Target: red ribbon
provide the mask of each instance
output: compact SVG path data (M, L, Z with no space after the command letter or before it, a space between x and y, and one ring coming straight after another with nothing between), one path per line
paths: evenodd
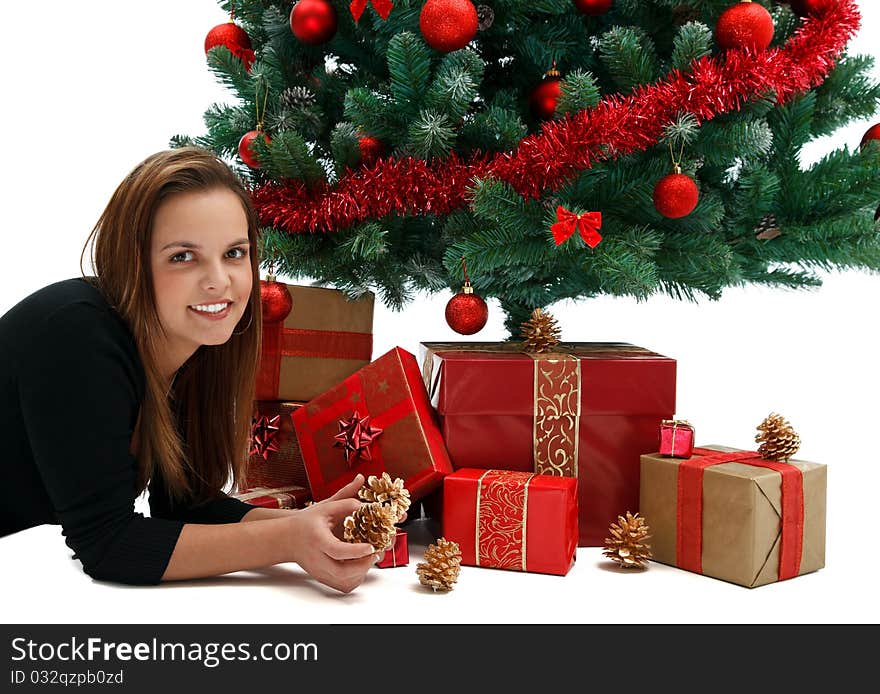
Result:
M268 459L269 453L281 451L278 439L280 428L280 415L269 416L265 415L261 415L257 418L252 418L252 423L251 446L249 453L250 456L261 456L264 460Z
M595 248L603 238L598 232L602 224L602 212L591 212L576 214L558 205L557 210L557 223L552 224L551 229L557 247L573 235L576 229L586 244L591 248Z
M387 20L393 5L392 0L371 0L371 4L383 20ZM357 23L364 12L367 4L367 0L353 0L350 4L350 10L352 15Z
M702 512L703 476L705 468L715 465L732 462L771 469L780 473L782 477L781 496L781 522L780 561L777 580L784 580L799 575L803 544L804 510L803 480L800 469L791 464L761 459L757 452L722 452L696 447L694 453L697 457L681 461L678 468L677 527L677 545L676 564L681 568L702 574Z
M339 420L339 433L334 437L335 441L333 445L344 449L345 458L350 468L361 456L364 460L372 461L372 454L371 447L375 439L383 433L383 429L372 425L370 415L361 418L356 410L353 415Z

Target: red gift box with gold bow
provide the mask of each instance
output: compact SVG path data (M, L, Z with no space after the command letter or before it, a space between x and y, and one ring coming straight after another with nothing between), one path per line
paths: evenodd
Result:
M551 353L533 354L524 352L522 343L423 343L423 375L440 418L445 443L454 467L506 469L578 477L579 545L602 546L609 524L628 509L636 509L639 497L639 467L641 454L656 450L659 422L671 418L675 410L676 361L640 347L619 343L561 343Z
M358 474L380 476L385 471L393 478L402 478L413 500L418 500L439 486L452 467L414 355L397 347L292 413L310 487L315 500L327 498L351 481Z
M391 548L385 551L384 557L380 561L376 563L376 568L392 568L406 566L409 561L407 532L398 529L395 537L395 541Z
M559 575L567 574L575 559L578 537L577 480L573 478L512 471L467 468L458 470L444 478L443 532L445 539L458 542L462 555L462 564Z

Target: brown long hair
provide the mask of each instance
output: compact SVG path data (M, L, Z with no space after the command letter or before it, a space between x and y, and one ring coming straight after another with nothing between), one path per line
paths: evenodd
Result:
M198 504L221 493L231 478L239 484L246 464L262 326L257 242L258 221L245 186L229 168L211 152L193 146L155 153L136 166L117 188L84 245L80 265L90 242L94 239L91 258L96 277L93 281L128 325L136 341L145 372L146 390L133 439L133 452L138 461L138 493L142 492L157 471L172 499ZM168 196L183 192L208 190L224 187L239 196L247 218L253 285L248 306L228 342L220 345L201 345L179 370L169 393L157 365L157 354L164 331L157 313L150 259L153 221L157 208Z

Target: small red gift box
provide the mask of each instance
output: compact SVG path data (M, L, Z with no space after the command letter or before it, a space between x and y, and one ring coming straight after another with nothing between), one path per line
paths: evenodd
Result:
M667 456L681 458L690 458L693 454L695 434L695 429L685 420L662 420L660 428L659 454Z
M257 401L252 420L252 430L248 464L244 486L248 488L266 487L270 488L294 485L307 487L308 482L302 457L290 413L301 407L303 403L268 401Z
M641 454L656 450L660 420L671 418L675 410L676 361L634 345L614 343L566 343L558 345L555 353L531 354L522 351L522 343L424 343L423 374L441 420L444 441L454 466L528 471L578 478L579 545L602 546L609 526L624 510L637 508L639 496L639 467Z
M577 480L573 478L512 471L465 468L456 471L445 478L443 488L443 532L445 539L458 542L462 555L462 564L561 575L566 575L574 562L578 538Z
M376 568L390 568L404 566L408 565L408 549L407 532L398 529L396 533L395 541L392 547L386 551L382 560L376 564Z
M306 503L312 499L309 490L300 486L291 485L275 488L269 488L261 487L244 489L231 496L251 505L267 508L294 509L305 507Z
M452 467L414 356L400 348L395 348L384 355L292 414L311 490L316 501L327 498L351 481L359 472L366 477L387 472L393 478L402 478L412 500L416 501L439 486Z

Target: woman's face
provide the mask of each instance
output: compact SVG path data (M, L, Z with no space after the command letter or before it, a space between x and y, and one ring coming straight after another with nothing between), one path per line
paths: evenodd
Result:
M168 338L167 352L163 357L164 366L174 371L202 345L217 345L227 342L247 307L252 287L247 220L242 204L236 194L224 187L209 190L173 194L161 203L154 217L151 246L151 264L158 314Z

